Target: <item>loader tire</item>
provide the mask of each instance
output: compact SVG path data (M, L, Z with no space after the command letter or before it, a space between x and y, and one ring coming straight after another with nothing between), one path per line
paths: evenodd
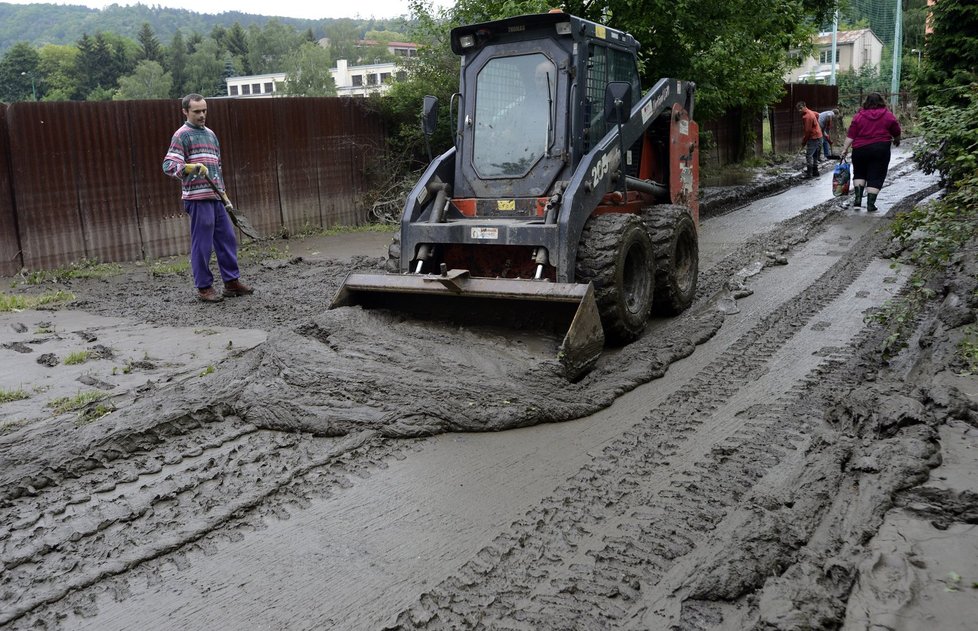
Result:
M578 282L594 284L595 296L606 338L611 344L625 344L640 337L647 323L653 302L655 264L653 247L647 229L640 216L629 214L608 214L591 217L585 225L579 246L575 272Z
M396 232L393 236L391 242L388 246L387 256L384 263L384 270L390 273L401 273L400 265L401 251L400 233Z
M659 205L647 208L643 212L643 218L648 226L654 249L656 271L654 312L661 315L675 315L684 311L692 304L696 292L698 276L698 239L695 224L687 208L674 205Z

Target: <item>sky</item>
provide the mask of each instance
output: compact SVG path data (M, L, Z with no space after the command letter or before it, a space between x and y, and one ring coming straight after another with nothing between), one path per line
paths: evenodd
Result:
M391 18L409 14L408 0L299 0L280 3L271 3L266 0L211 0L203 3L198 0L144 0L140 2L133 2L122 0L104 2L95 0L2 0L14 4L27 4L38 3L82 5L100 9L113 4L125 5L140 4L190 10L194 12L216 14L229 11L236 11L261 15L312 19L333 18ZM454 5L454 0L428 0L435 8Z

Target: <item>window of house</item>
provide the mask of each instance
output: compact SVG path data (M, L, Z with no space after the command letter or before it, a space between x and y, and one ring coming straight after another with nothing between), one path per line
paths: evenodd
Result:
M268 82L264 84L264 93L272 93L273 91L273 84L272 82Z
M355 87L361 87L363 84L363 76L361 75L352 75L351 77L352 81L352 85Z
M831 49L824 49L820 51L819 60L819 64L826 64L831 63ZM839 47L836 50L836 57L835 62L838 63L839 59Z
M380 82L385 84L390 82L391 77L391 73L381 73L380 76Z
M372 73L367 75L367 84L370 85L377 85L378 81L377 80L378 75L374 73Z
M252 90L253 94L261 94L261 84L257 83L253 84L252 85Z
M241 85L242 95L248 95L252 92L250 90L251 86L247 84Z
M232 96L237 96L239 93L239 87L236 85L233 85L229 86L229 95Z

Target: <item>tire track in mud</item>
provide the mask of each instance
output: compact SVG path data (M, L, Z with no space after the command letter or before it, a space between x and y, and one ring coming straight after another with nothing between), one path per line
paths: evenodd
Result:
M753 406L738 418L716 420L714 416L737 394L764 375L776 353L864 272L888 240L882 231L870 231L811 286L766 317L701 371L685 391L675 393L550 497L462 567L457 574L421 596L417 605L397 616L389 628L486 628L511 629L558 628L660 628L707 629L722 622L723 614L710 603L682 610L675 592L684 591L684 599L728 602L760 588L767 577L782 573L792 561L791 553L804 545L838 487L851 446L844 442L819 454L824 466L812 467L811 497L798 499L809 515L792 514L793 498L781 515L781 498L751 497L759 481L804 456L804 449L824 425L820 410L831 406L861 381L860 359L850 349L827 349L820 365L773 404ZM699 573L686 565L722 531L740 540L710 559L700 559ZM737 533L745 523L754 526L753 533ZM771 513L752 521L751 511Z
M0 582L0 624L14 622L25 627L46 621L55 626L65 611L91 609L92 592L109 590L124 596L127 582L137 575L151 581L158 563L187 564L186 555L241 537L240 531L259 527L263 516L285 511L312 495L323 496L349 485L349 473L377 467L404 448L349 426L347 439L249 423L233 403L241 392L241 384L228 383L204 400L176 401L181 409L195 409L208 423L189 418L160 424L160 418L135 427L135 431L87 445L67 462L53 462L39 475L24 477L0 503L0 529L0 560L5 570ZM555 397L549 408L533 412L515 410L520 425L571 417L585 397L590 411L608 405L616 396L659 375L670 362L647 356L651 351L675 359L692 351L692 347L661 349L661 341L643 340L626 348L563 398ZM756 260L758 249L800 242L838 209L829 203L777 232L747 246L727 265L712 271L701 286L708 294L722 289L724 273L742 266L744 255ZM713 390L714 397L689 402L704 411L720 405L765 364L743 365L741 377ZM619 477L597 490L627 505L635 480ZM696 419L688 419L683 431L661 437L666 450L680 448L685 437L696 431ZM514 409L479 410L482 417L514 413ZM459 411L447 407L435 421L443 424ZM723 515L704 509L699 519L705 524ZM664 559L687 540L681 538L668 550L658 543ZM627 465L633 459L626 442L618 458ZM783 341L758 337L773 353ZM576 527L573 521L561 524L570 539ZM577 590L576 568L565 582ZM535 602L564 597L543 592ZM436 426L432 430L465 429L464 425ZM617 608L613 616L593 620L620 619L625 609ZM682 337L685 330L677 323L672 332ZM600 594L601 580L596 576L594 594ZM581 556L578 561L587 565L591 557ZM594 492L582 481L582 492Z
M367 454L375 445L374 432L361 432L337 439L262 430L243 423L235 429L222 431L213 426L179 437L185 448L167 446L165 450L136 453L52 486L6 501L0 510L0 523L11 524L0 532L0 559L4 570L0 585L0 626L14 622L34 610L181 549L208 540L240 540L234 532L257 513L282 514L285 505L299 503L313 476L322 480L314 484L336 489L348 485L350 454L356 453L354 470L377 463Z

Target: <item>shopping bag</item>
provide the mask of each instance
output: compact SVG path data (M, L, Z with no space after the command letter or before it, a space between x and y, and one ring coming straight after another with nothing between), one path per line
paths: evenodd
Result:
M849 192L851 175L849 162L845 159L841 159L833 171L832 184L832 189L833 195L837 197L845 195Z

